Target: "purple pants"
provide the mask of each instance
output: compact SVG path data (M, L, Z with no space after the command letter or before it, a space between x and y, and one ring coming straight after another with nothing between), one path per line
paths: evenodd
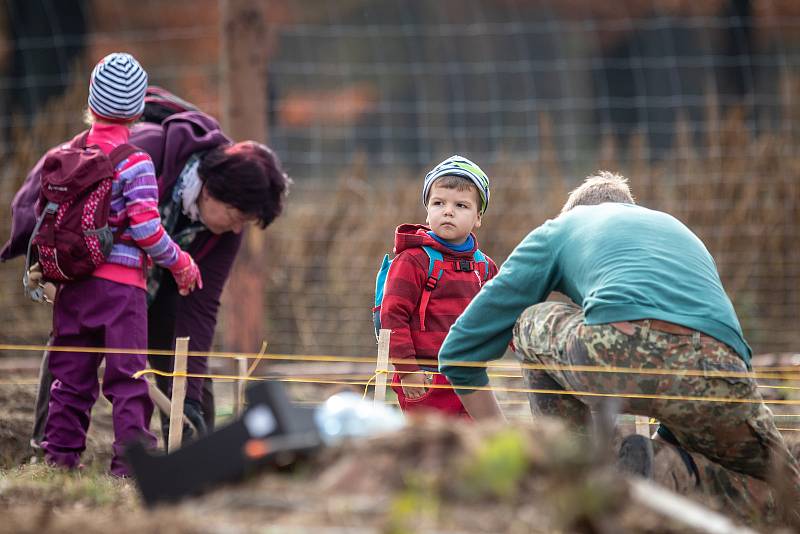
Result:
M54 379L52 386L44 440L42 444L48 462L70 468L77 467L85 445L92 407L97 398L99 388L97 370L104 356L106 364L103 380L103 394L111 402L115 438L110 472L117 476L127 476L129 472L123 456L125 446L133 440L143 440L148 447L155 447L157 438L148 430L153 408L145 378L133 379L132 374L145 368L147 357L143 354L123 354L50 351L49 369ZM145 350L147 345L146 293L143 289L96 278L90 278L63 285L55 300L53 323L53 347L103 347Z

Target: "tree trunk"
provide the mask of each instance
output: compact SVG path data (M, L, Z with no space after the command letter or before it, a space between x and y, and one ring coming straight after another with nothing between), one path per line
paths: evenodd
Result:
M257 0L220 0L222 26L221 31L221 104L223 129L236 141L249 139L264 143L267 138L267 91L268 31L264 14L264 2ZM256 352L263 338L264 312L264 233L251 227L246 233L241 251L238 256L226 289L223 308L225 313L224 343L227 350L246 352Z

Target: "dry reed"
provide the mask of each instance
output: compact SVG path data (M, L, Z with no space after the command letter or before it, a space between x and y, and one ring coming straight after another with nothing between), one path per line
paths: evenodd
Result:
M783 123L755 136L741 109L720 110L710 98L704 125L679 120L672 155L655 162L649 157L644 135L635 135L624 148L613 138L600 139L593 168L608 168L629 176L636 199L643 205L670 212L693 228L715 257L727 289L736 306L751 345L758 353L799 349L796 321L800 313L800 252L798 232L800 217L800 156L793 152L798 143L790 122L800 108L789 96L797 83L784 81ZM264 319L271 352L367 355L374 352L371 313L375 272L383 254L392 250L394 227L403 222L424 222L424 213L419 197L422 173L377 178L369 173L364 155L355 154L351 168L334 181L297 181L286 214L266 231L267 252L264 259L266 298ZM492 203L478 235L481 248L500 264L528 231L558 212L568 193L583 177L567 175L558 153L548 116L540 117L542 144L535 160L485 166L492 179ZM68 95L54 103L29 126L17 128L13 150L1 171L0 233L8 235L11 194L43 151L81 129L80 115L84 94L80 83ZM21 261L0 264L0 318L3 342L43 342L49 329L49 309L24 301L20 285ZM701 126L702 136L692 129Z

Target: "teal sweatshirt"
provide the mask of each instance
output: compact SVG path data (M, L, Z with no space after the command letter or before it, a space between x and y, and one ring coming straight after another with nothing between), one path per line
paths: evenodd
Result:
M440 370L454 386L484 386L489 382L485 368L458 366L458 362L484 362L502 357L512 337L512 329L518 317L527 307L544 301L551 291L558 291L567 295L584 310L586 324L591 325L650 318L666 321L700 331L731 346L749 366L751 351L745 340L731 302L724 291L713 259L701 241L686 226L668 214L629 204L606 203L601 205L577 207L533 230L515 249L493 279L486 284L453 325L439 352Z

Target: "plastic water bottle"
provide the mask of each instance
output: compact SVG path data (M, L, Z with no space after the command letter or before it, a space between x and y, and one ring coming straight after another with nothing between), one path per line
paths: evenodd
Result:
M358 395L350 391L344 391L336 394L328 398L315 412L315 419L321 435L326 444L336 443L345 438L370 436L397 430L405 426L405 421L401 412L397 409L383 405L376 405L371 401L364 400Z

